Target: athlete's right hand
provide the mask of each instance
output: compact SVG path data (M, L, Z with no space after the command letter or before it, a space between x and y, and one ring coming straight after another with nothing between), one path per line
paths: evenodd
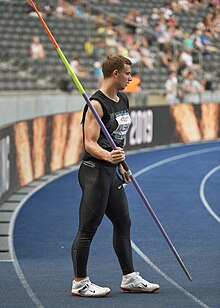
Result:
M119 147L117 147L117 148L113 150L110 152L109 153L109 161L113 164L117 164L125 160L125 153L123 149Z

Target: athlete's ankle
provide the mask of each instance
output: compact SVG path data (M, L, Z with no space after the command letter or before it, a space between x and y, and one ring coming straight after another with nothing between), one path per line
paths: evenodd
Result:
M77 282L79 282L87 278L88 277L76 277L73 279Z

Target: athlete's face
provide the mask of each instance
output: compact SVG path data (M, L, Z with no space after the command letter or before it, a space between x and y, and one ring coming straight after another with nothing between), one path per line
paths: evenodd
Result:
M118 85L119 90L124 90L125 88L132 79L131 74L131 69L130 65L125 64L123 69L121 71L117 71L117 75Z

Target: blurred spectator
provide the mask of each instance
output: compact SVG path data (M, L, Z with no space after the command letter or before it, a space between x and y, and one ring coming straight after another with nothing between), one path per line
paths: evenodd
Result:
M126 45L129 50L130 46L132 48L134 44L135 46L136 42L135 42L133 34L129 28L126 32L124 40L121 42L125 44L123 45Z
M96 77L97 83L97 87L98 89L101 84L103 79L102 66L102 62L96 61L93 66L94 68L93 72L95 79Z
M173 55L172 54L169 48L168 50L160 52L160 56L161 62L163 66L163 67L167 68L167 71L177 71L178 67L178 65L177 61Z
M162 33L162 34L166 34L165 33L167 29L167 22L163 13L160 13L160 18L158 23L160 27L160 29Z
M74 6L72 1L72 3L68 3L68 1L63 1L63 6L64 12L63 10L64 16L76 16L76 9L75 4Z
M219 6L218 10L215 10L213 14L213 25L215 33L215 37L218 38L219 38L220 32L220 4L219 2Z
M148 26L148 22L147 17L146 15L141 15L140 11L136 9L130 9L128 12L127 16L125 17L124 21L127 27L129 28L135 33L136 28L146 27Z
M38 16L35 11L30 1L28 0L26 0L26 3L24 5L23 11L30 16L37 17L38 17ZM44 16L42 7L41 6L40 4L38 7L38 9L42 16Z
M120 25L122 26L118 26L117 29L117 38L120 43L122 43L124 41L125 43L126 39L127 30L124 26Z
M186 78L184 79L182 84L183 98L183 102L186 103L200 103L201 101L201 94L203 90L201 83L197 80L196 79L194 72L190 71L189 71Z
M133 72L132 75L132 79L126 87L124 91L127 92L140 92L141 90L141 80L140 76L137 72Z
M141 60L148 69L153 70L154 66L155 57L151 52L149 48L147 40L145 40L143 39L140 45L138 50L139 50L141 56Z
M95 24L96 32L99 33L103 33L105 31L105 27L106 23L105 16L104 14L98 14L95 18Z
M192 50L194 46L193 44L193 40L189 33L188 32L184 32L183 35L183 42L184 46L188 47L187 48Z
M171 17L173 14L173 12L169 4L167 4L167 6L166 4L164 8L163 6L160 10L160 11L164 16L165 20L166 20L168 21Z
M168 75L168 78L165 83L166 96L165 101L168 104L172 104L177 103L179 102L178 97L178 79L177 81L176 73L174 71L170 71Z
M179 68L178 72L184 77L185 77L189 70L198 70L200 66L198 63L194 63L193 61L192 52L190 49L185 46L184 50L181 53L179 57Z
M181 28L177 25L173 27L170 27L171 37L176 40L181 41L183 38L183 32Z
M117 47L118 54L122 55L123 56L128 58L129 56L129 52L127 48L125 48L127 47L123 45L125 44L119 43L118 44L118 49Z
M117 39L117 33L114 31L110 29L106 31L106 38L105 40L106 50L108 54L116 54L117 52L117 48L118 44Z
M141 61L141 55L139 51L138 52L138 47L134 45L134 46L129 47L129 58L134 65L137 64L139 64Z
M79 56L74 56L70 62L70 66L71 66L74 72L77 76L77 77L81 78L85 78L86 77L90 74L90 70L89 70L80 64L80 60Z
M64 16L64 5L63 0L58 0L57 3L56 9L54 13L55 16L61 18L65 17Z
M52 1L48 3L44 6L44 12L45 16L50 16L54 15L54 13L56 9L55 5Z
M23 9L26 14L36 13L35 12L35 11L32 5L31 6L31 2L28 0L27 0L25 4L24 5L24 9Z
M74 12L76 16L80 18L84 18L88 17L88 13L86 11L86 3L81 1L74 1L75 11L76 12Z
M134 34L133 32L132 36L135 43L136 41L137 45L140 45L142 41L146 40L146 41L148 45L147 37L145 36L144 35L143 29L139 28L136 28Z
M158 44L159 42L159 47L160 51L168 50L170 47L170 42L171 36L169 32L167 31L167 27L166 22L164 18L161 18L159 23L158 23L154 25L154 32L157 38Z
M210 30L211 32L213 25L213 14L211 10L210 9L204 18L203 21L206 28L206 30Z
M92 56L94 52L94 47L91 39L90 37L85 41L84 45L84 49L85 53L89 56Z
M187 12L191 10L192 6L193 5L189 2L191 1L185 0L178 0L178 4L181 11L182 10Z
M179 12L181 9L181 7L178 0L171 0L171 4L170 4L173 11L175 12Z
M151 19L154 23L155 25L158 21L159 23L160 15L159 8L156 8L156 7L152 9L152 12L150 16Z
M127 14L127 15L124 20L125 23L127 28L131 30L134 34L136 27L137 29L136 18L136 10L134 9L130 9Z
M191 35L191 39L193 43L193 48L198 51L201 52L202 52L204 48L201 40L201 32L197 27L195 28L194 28L192 33Z
M209 72L205 73L204 74L202 81L201 79L201 84L204 90L207 91L213 91L214 89L214 85L213 81L215 78L212 73L207 73Z
M172 14L169 19L168 21L168 25L172 27L176 27L178 24L178 23L177 19L173 13Z
M220 3L219 4L219 0L209 0L209 2L208 7L213 9L217 9L218 8Z
M30 45L29 50L29 54L32 59L44 59L46 54L45 51L44 47L41 42L39 37L37 36L35 37L34 37L31 44Z
M56 9L54 13L54 15L60 18L63 18L67 16L75 16L76 14L75 10L75 6L74 5L69 3L66 1L62 0L58 0L57 3Z
M216 52L218 50L216 46L214 46L213 40L210 30L205 30L203 34L202 34L200 38L201 38L202 46L203 44L203 54L207 54L209 53Z
M103 62L104 57L105 59L106 54L106 50L105 41L103 40L98 40L100 39L96 40L95 40L94 44L93 55L95 61Z
M201 35L202 33L205 29L206 28L203 22L202 23L201 21L196 24L196 29L197 29L199 34Z

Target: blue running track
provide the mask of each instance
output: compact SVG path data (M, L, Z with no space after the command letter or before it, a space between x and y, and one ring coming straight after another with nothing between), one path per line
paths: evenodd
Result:
M105 217L92 243L88 269L92 282L112 288L109 297L97 299L71 297L70 292L73 273L70 254L72 242L78 226L78 210L81 193L77 179L77 167L69 173L61 176L55 180L48 183L29 197L22 207L18 214L14 227L12 246L14 253L14 262L0 263L0 289L1 307L49 307L53 308L70 307L125 307L181 308L206 307L220 307L220 141L212 142L207 142L199 144L180 145L164 148L159 148L127 154L127 161L160 221L167 232L193 278L192 283L188 280L175 258L147 209L131 183L125 187L128 196L132 225L132 243L135 268L147 280L159 283L161 287L159 293L149 294L127 294L120 292L121 271L112 247L112 226Z

